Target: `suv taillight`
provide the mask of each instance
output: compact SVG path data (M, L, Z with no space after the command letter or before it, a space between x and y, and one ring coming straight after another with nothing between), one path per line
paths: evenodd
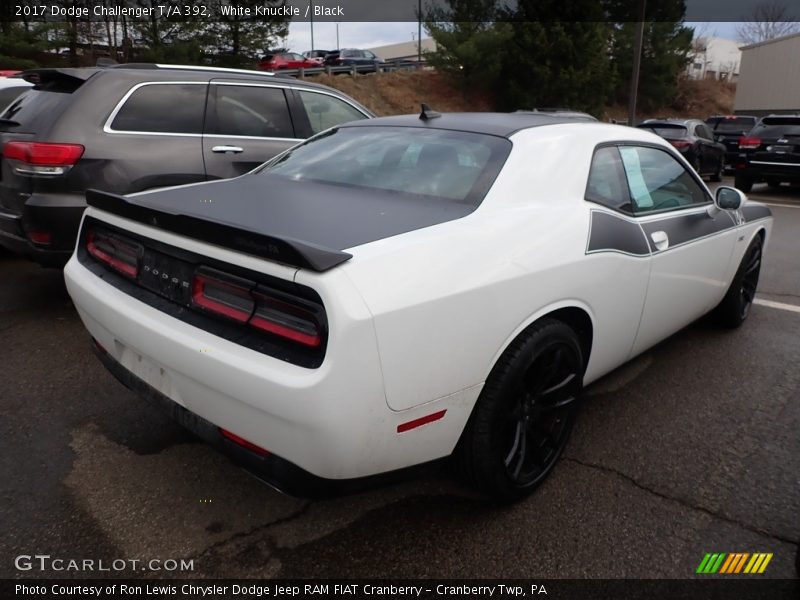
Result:
M685 149L691 146L692 144L691 142L684 140L669 140L670 144L674 147L678 149Z
M739 149L756 149L760 146L762 142L760 138L744 136L740 138L738 143Z
M133 242L121 239L117 236L110 235L93 230L89 230L86 236L86 251L96 260L128 277L135 279L138 275L139 261L143 254L142 246Z
M76 144L11 141L3 146L3 157L8 160L17 161L22 164L13 164L12 167L17 174L28 175L53 176L63 175L80 159L85 149L83 145Z
M207 313L248 325L253 328L305 346L309 348L318 348L322 342L322 332L319 321L313 310L307 307L298 299L283 298L283 294L259 287L256 283L206 268L200 268L194 275L192 283L192 305Z

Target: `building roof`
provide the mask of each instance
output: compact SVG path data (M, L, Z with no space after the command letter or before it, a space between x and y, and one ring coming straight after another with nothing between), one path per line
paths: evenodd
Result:
M800 32L796 32L791 34L766 40L759 42L739 47L742 50L746 50L766 45L782 42L786 40L800 36Z

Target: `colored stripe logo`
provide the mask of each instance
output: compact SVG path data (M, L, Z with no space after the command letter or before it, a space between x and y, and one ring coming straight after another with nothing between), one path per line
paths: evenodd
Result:
M773 556L773 553L706 553L696 571L697 574L762 574L766 569Z

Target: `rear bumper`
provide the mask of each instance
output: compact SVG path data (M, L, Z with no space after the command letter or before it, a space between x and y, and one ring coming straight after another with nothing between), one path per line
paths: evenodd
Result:
M35 194L26 200L21 215L7 212L0 208L0 244L13 252L24 256L46 266L63 267L73 251L80 222L86 206L85 197L77 194ZM50 234L52 240L47 244L35 243L29 239L28 234L31 230Z
M167 414L174 420L206 442L225 454L237 464L255 476L283 493L302 498L319 498L356 492L375 485L396 480L408 474L406 469L370 477L336 480L319 477L274 454L263 456L248 450L226 438L217 426L173 401L126 369L98 344L93 343L92 347L97 357L118 381Z
M768 179L777 179L781 181L790 181L795 182L800 181L800 162L792 163L784 163L768 161L753 161L751 160L746 162L745 167L736 172L756 182Z
M364 310L327 305L331 329L326 359L317 370L297 366L243 347L174 318L130 296L108 284L73 258L65 268L66 285L85 327L106 352L105 363L128 386L153 396L148 387L181 408L180 415L195 415L212 426L226 429L281 458L267 459L265 479L281 487L286 461L317 478L339 480L360 478L393 471L449 455L456 444L480 388L471 388L402 412L392 411L386 403L382 373L371 316ZM398 432L398 426L444 409L445 417L409 431ZM219 436L202 423L198 426L204 439ZM348 288L340 287L343 305L347 306Z

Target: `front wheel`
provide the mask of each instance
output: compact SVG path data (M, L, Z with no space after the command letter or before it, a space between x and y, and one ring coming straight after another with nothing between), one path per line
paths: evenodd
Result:
M545 318L531 326L509 346L493 369L478 400L456 451L463 473L477 487L498 500L511 501L523 498L532 493L551 471L564 449L577 414L578 400L582 388L583 358L580 343L574 331L561 321Z
M754 299L759 278L763 243L760 235L756 235L746 251L734 278L724 298L714 311L721 325L730 328L739 327L747 318Z

